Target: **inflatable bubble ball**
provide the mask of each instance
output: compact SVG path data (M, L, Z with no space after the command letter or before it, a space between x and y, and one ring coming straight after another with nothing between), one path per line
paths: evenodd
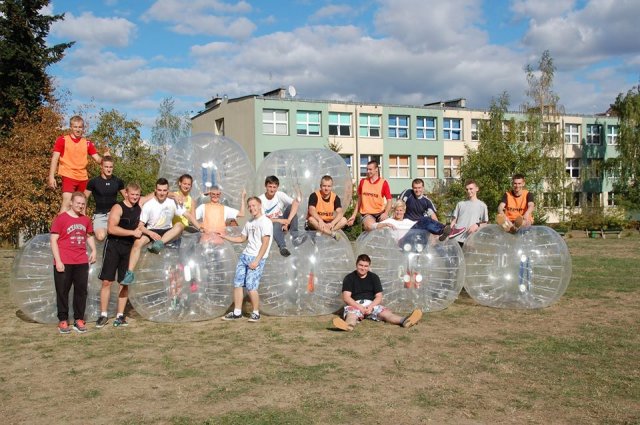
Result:
M300 232L285 235L287 246L291 253L289 257L280 256L277 244L273 242L265 266L259 289L261 311L268 315L279 316L310 316L330 314L340 309L344 304L341 297L343 277L355 269L355 261L350 242L341 230L337 240L326 235L314 232Z
M564 293L570 281L572 269L571 259L568 248L563 238L550 228L543 226L533 226L512 234L506 232L496 225L489 225L482 228L466 240L464 247L466 270L465 289L474 300L483 305L493 307L519 309L531 309L547 307L556 302Z
M309 194L319 190L321 177L325 175L331 176L333 180L333 190L340 199L344 210L348 208L351 202L352 190L352 181L350 171L343 158L337 153L327 149L286 149L272 152L262 161L257 169L255 187L256 193L264 193L264 181L267 176L274 175L280 180L279 190L294 198L300 193L300 205L298 209L298 231L303 229L307 211Z
M58 323L57 315L56 294L53 275L53 258L50 245L50 234L39 234L27 242L24 247L14 259L10 289L12 299L26 317L36 322L50 324ZM85 313L85 320L90 321L96 320L100 313L100 291L103 283L98 279L102 264L103 243L97 243L97 262L91 265L89 270L87 303ZM108 311L111 315L115 315L117 307L118 285L112 283ZM73 321L73 286L69 295L69 319Z
M177 179L183 174L189 174L193 177L192 198L200 203L209 201L204 195L211 186L218 186L222 192L221 203L237 209L240 207L242 190L245 189L249 195L254 193L253 183L255 179L254 168L242 147L231 138L210 133L199 133L191 136L179 139L169 150L160 166L159 177L164 177L168 179L173 190L177 190Z
M388 228L384 228L362 233L356 242L356 257L361 254L367 254L372 260L370 270L379 276L383 287L383 305L400 313L405 313L417 308L425 312L439 311L447 308L458 296L463 286L464 280L465 263L462 251L458 244L450 240L439 242L438 237L423 230L410 230L404 238L398 243L395 232Z
M183 234L179 248L167 247L158 254L148 253L145 246L135 273L135 281L129 288L129 299L138 314L145 319L157 322L180 322L208 320L223 315L232 303L233 280L237 258L230 243L219 239L218 243L208 242L200 242L200 234Z

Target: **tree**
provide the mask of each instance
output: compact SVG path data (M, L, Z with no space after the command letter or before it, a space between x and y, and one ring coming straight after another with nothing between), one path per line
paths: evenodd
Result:
M512 175L518 173L525 175L528 188L537 195L536 203L540 205L543 196L541 192L562 192L564 187L564 169L562 160L558 160L558 156L563 154L563 146L562 135L559 128L559 115L558 96L553 93L552 85L555 68L549 53L544 52L536 70L530 65L525 67L529 87L527 93L532 102L522 105L526 120L506 119L509 105L509 97L506 92L491 102L488 121L481 122L479 130L480 140L477 150L467 146L467 155L460 168L462 180L473 179L477 181L481 189L480 196L489 208L490 215L494 215L505 191L510 188ZM460 189L459 185L453 185L449 191L459 193ZM536 208L536 218L543 219L540 208Z
M72 46L73 42L47 46L46 40L51 24L64 18L64 15L47 16L41 14L42 9L49 4L49 0L5 0L0 2L0 92L2 96L0 103L0 134L7 135L11 127L12 121L21 106L29 113L34 112L51 97L50 77L45 73L48 66L61 60L65 50Z
M108 150L115 159L114 173L126 182L134 181L140 184L144 193L148 193L154 190L159 167L159 157L152 153L150 147L145 145L141 137L139 128L141 124L135 120L127 120L126 115L114 110L101 110L98 116L98 121L96 126L89 136L96 145L100 151ZM91 175L99 175L99 169L97 165L93 164L89 167Z
M152 128L152 134L151 141L153 145L158 147L162 158L165 156L169 148L179 139L190 135L191 129L191 124L188 114L179 114L175 113L175 100L170 97L163 99L158 110L159 115Z
M614 185L614 190L621 205L632 211L640 211L640 90L640 85L629 90L626 94L620 93L612 107L613 112L619 117L619 135L617 147L618 156L607 161L606 168L619 176Z
M5 138L5 142L0 147L0 192L4 201L0 204L0 238L17 246L21 232L23 237L29 238L39 233L46 233L53 218L58 211L61 200L60 191L47 188L47 177L53 143L60 134L63 121L61 113L52 105L37 108L33 113L21 108L12 123L11 130Z

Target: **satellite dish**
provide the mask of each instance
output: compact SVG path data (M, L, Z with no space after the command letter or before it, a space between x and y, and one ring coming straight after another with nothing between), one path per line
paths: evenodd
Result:
M293 98L294 97L296 96L297 92L294 86L292 85L290 85L287 90L289 95Z

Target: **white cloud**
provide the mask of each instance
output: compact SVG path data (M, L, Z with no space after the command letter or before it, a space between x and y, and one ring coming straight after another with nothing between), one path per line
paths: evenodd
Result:
M336 5L332 4L320 8L308 18L311 22L318 21L333 17L338 16L338 17L348 15L353 13L353 8L348 5Z
M136 28L135 24L123 18L114 17L108 18L95 17L92 13L84 13L80 16L76 16L71 13L66 13L64 20L55 22L52 26L51 30L51 34L59 37L64 38L97 48L101 48L109 46L116 47L124 47L128 45L135 34Z
M198 57L213 55L216 55L230 51L234 48L233 44L225 42L214 42L204 45L196 45L192 46L190 50L192 55Z
M637 22L637 17L640 13L640 2L633 0L591 0L581 9L572 11L563 16L556 16L540 22L531 21L529 29L523 40L524 44L535 50L540 50L549 49L559 66L569 68L585 66L601 60L622 55L640 53L640 26Z
M572 10L575 4L575 0L512 0L512 3L510 7L517 19L532 19L538 21L542 21L562 15L566 12Z
M172 24L171 29L177 33L182 34L195 35L200 34L222 36L242 40L250 36L256 30L256 25L250 20L244 16L236 17L229 15L238 14L243 14L251 12L252 8L250 4L244 1L230 3L213 0L158 0L143 14L142 19L146 21L153 21L166 22Z

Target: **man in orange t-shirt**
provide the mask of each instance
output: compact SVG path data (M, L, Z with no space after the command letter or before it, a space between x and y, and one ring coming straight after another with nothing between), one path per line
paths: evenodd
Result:
M89 154L99 165L102 159L93 143L83 137L84 131L84 120L79 116L73 116L70 120L70 126L71 132L69 135L61 136L56 140L53 150L48 179L48 186L54 189L58 186L55 178L56 168L62 180L62 200L60 213L67 211L70 207L72 193L77 191L85 193L88 181L88 174L86 168L88 162L87 157ZM104 155L108 155L107 151Z
M361 180L358 187L357 194L357 204L351 216L347 221L347 225L352 226L358 213L361 214L362 225L364 231L369 231L373 229L375 223L380 222L388 218L390 213L392 196L388 182L379 175L379 167L377 161L373 160L368 162L367 167L367 178Z
M512 178L512 190L505 193L498 207L498 214L496 218L497 224L510 233L514 233L521 228L533 225L533 219L532 215L535 207L533 194L524 189L525 181L523 174L515 174Z

